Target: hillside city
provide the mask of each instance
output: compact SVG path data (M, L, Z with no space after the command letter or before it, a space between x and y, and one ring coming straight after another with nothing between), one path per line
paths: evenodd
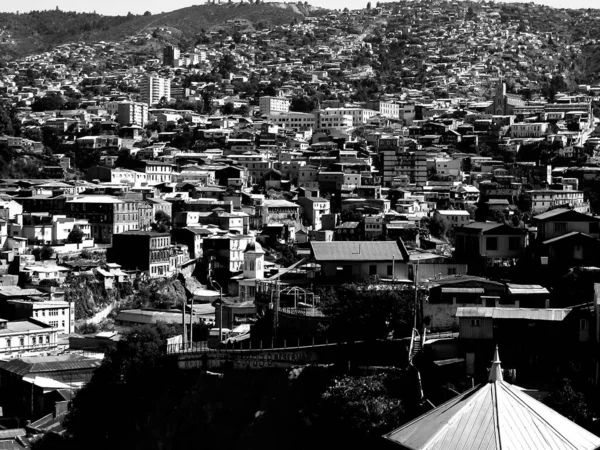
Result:
M596 61L600 35L600 10L568 10L530 4L428 0L368 3L360 10L314 8L305 3L250 3L255 8L279 8L290 23L275 24L235 15L237 2L210 2L195 8L223 9L226 20L190 34L157 18L136 33L117 40L79 40L54 45L47 51L13 56L2 49L19 44L13 27L0 23L0 443L9 448L179 448L201 422L206 445L275 447L278 437L258 438L274 428L296 435L298 449L325 432L334 446L339 433L353 429L341 442L415 449L510 448L492 444L495 435L507 442L527 441L525 448L600 449L600 402L600 65ZM181 423L176 428L168 397L203 401L181 402ZM152 400L146 395L164 382L169 388Z

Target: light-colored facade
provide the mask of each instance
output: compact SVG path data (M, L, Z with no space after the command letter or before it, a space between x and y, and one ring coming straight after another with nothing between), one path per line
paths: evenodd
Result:
M527 192L531 197L531 209L533 213L540 213L554 207L566 205L569 206L578 212L585 213L590 211L590 204L584 200L584 195L583 191L573 190L535 190Z
M158 104L163 97L168 101L171 97L171 80L153 75L147 75L142 80L140 84L140 95L141 101L149 105L150 106Z
M136 125L144 127L148 124L148 104L139 102L118 102L118 122L120 126Z
M29 351L40 351L57 347L57 339L58 329L51 326L43 322L33 319L21 321L7 321L0 318L0 353L5 353Z
M259 98L259 107L261 114L265 115L269 115L272 113L281 112L285 113L289 111L290 105L290 100L284 97L278 97L264 96Z
M539 138L545 136L548 132L549 123L521 123L513 124L510 129L511 138Z
M269 120L281 127L298 131L309 129L313 129L315 125L315 115L311 113L293 112L288 112L272 113L268 115Z
M74 304L63 301L39 301L17 300L7 300L7 304L14 308L16 317L25 318L32 318L45 323L52 327L57 329L58 333L70 334L74 332L74 323L75 319Z

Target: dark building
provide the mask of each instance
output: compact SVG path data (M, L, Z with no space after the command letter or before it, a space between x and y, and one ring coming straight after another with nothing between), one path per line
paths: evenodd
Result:
M107 257L108 261L120 264L124 270L138 270L143 272L147 272L150 277L157 277L168 276L171 272L171 237L169 233L163 233L148 231L127 231L113 236L113 246L108 252Z

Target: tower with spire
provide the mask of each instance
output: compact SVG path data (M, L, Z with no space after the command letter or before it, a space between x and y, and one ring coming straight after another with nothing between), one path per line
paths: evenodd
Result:
M589 432L527 394L519 388L504 381L498 349L496 347L487 383L474 387L401 427L385 435L386 439L406 450L453 450L476 449L501 450L600 450L600 438Z
M257 280L260 280L264 278L265 261L264 260L265 252L259 242L253 242L248 244L244 252L244 261L242 274L232 277L232 281L238 283L238 288L239 302L254 301L255 297Z

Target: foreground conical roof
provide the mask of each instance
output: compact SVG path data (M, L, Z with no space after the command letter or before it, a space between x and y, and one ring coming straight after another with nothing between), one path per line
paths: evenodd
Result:
M509 383L503 381L498 351L496 351L488 383L474 388L460 395L409 423L384 436L388 440L400 444L403 448L413 450L594 450L600 449L600 438L594 435Z

